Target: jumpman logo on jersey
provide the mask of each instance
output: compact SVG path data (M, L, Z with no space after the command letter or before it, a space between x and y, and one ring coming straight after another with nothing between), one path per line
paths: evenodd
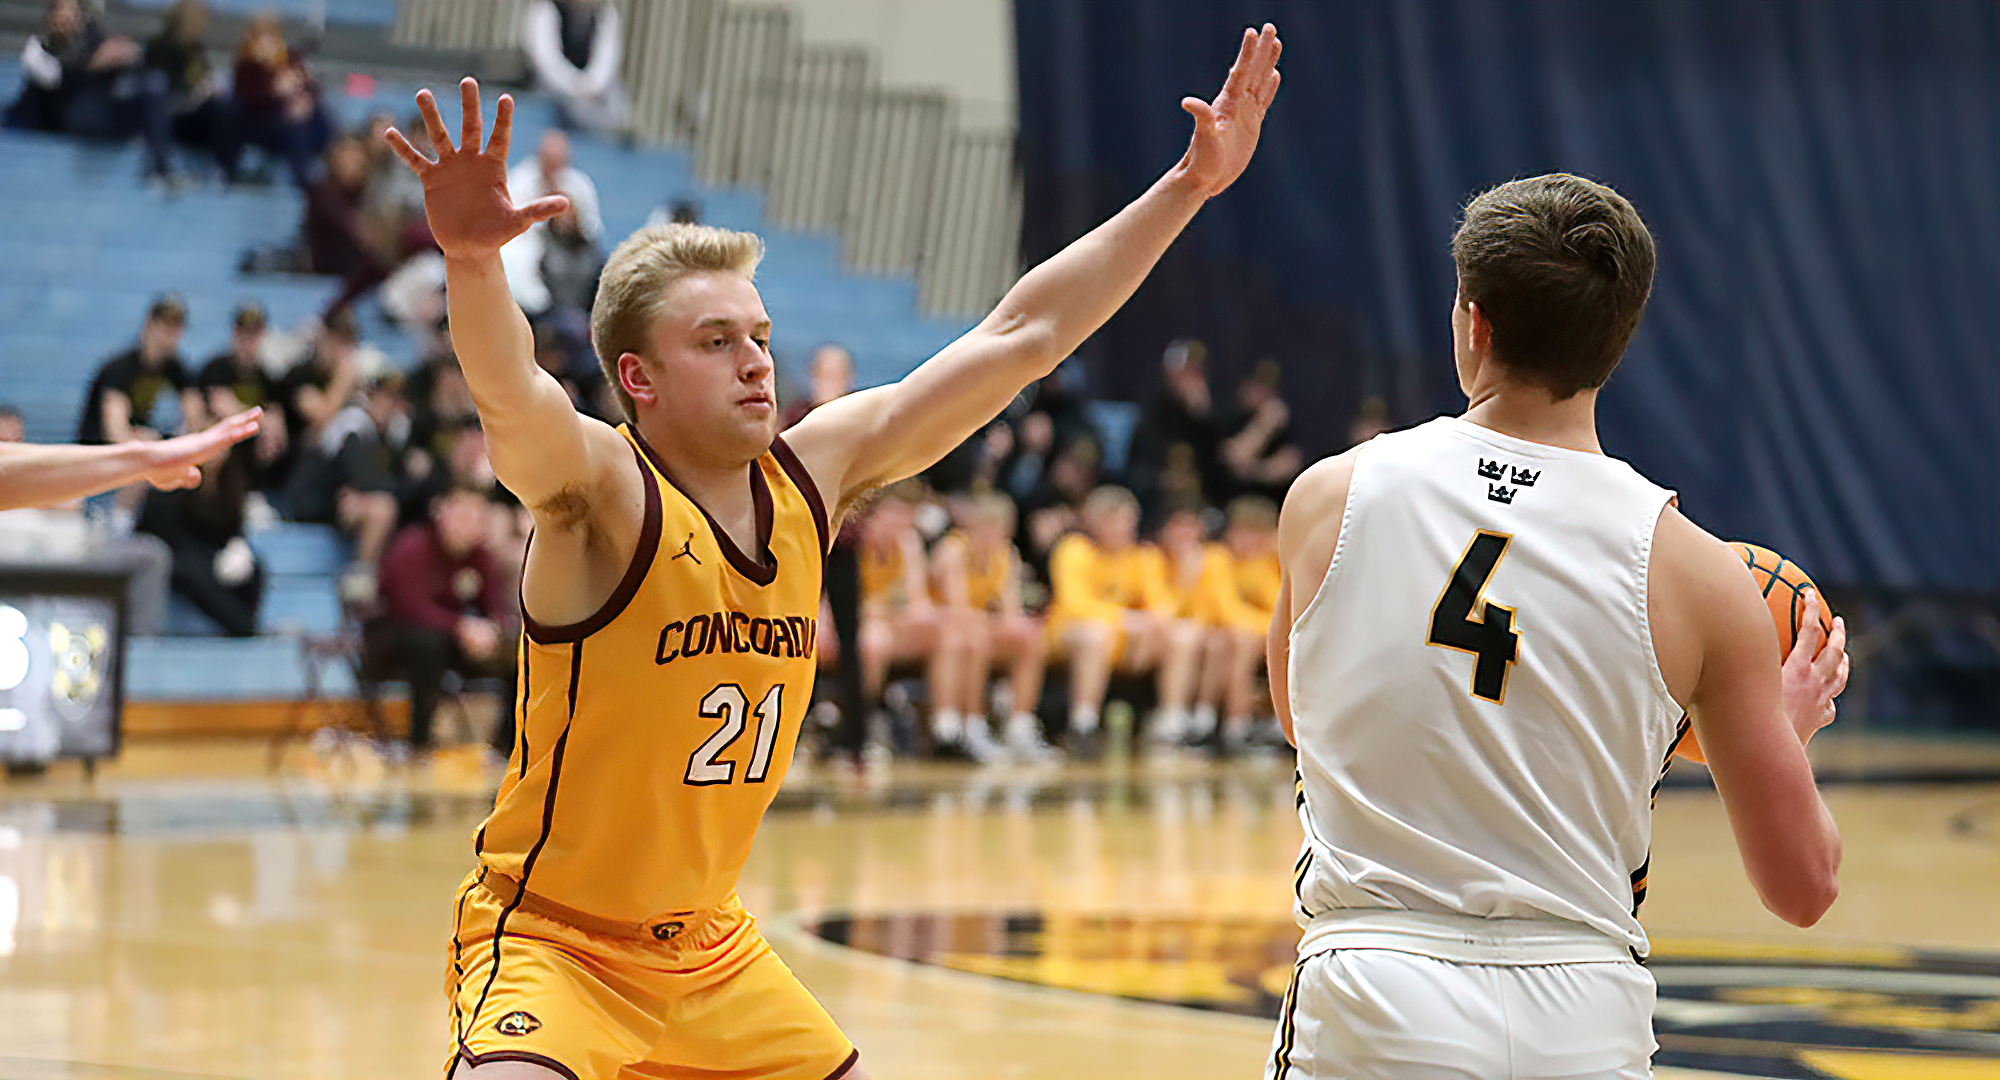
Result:
M676 560L682 557L687 557L693 560L697 565L701 565L701 561L692 551L691 547L694 534L689 532L687 541L685 542L682 550L671 557L670 561Z

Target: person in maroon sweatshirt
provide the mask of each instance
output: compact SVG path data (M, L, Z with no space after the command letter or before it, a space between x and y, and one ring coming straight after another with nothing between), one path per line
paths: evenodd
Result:
M510 683L500 705L504 720L512 709L515 654L513 643L514 625L507 586L486 543L491 531L486 494L469 486L454 486L437 495L431 504L429 520L407 526L397 534L382 557L377 576L383 612L365 626L365 671L371 678L402 678L410 684L411 699L409 748L418 754L431 749L431 728L445 673L452 670L468 677L501 677Z

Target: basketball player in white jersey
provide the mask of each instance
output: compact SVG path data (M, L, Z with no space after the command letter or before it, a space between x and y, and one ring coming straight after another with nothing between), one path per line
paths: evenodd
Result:
M1296 913L1305 930L1266 1078L1605 1078L1649 1076L1655 983L1638 961L1648 942L1635 913L1644 892L1653 794L1689 718L1705 752L1749 876L1769 910L1797 927L1815 924L1835 898L1840 845L1802 747L1829 720L1847 672L1843 624L1824 634L1813 611L1792 655L1782 658L1767 610L1740 559L1678 512L1672 496L1599 448L1594 402L1639 322L1652 283L1654 243L1635 209L1612 189L1558 173L1504 184L1471 200L1452 245L1459 278L1452 323L1456 367L1468 411L1374 439L1308 470L1288 493L1279 530L1285 577L1267 645L1276 707L1299 752L1298 802L1307 836L1295 871Z

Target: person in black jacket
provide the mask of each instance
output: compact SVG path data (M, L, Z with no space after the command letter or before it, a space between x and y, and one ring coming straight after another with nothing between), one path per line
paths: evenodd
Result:
M212 67L203 39L210 19L206 0L177 0L165 14L160 32L145 45L143 65L164 78L165 109L168 126L174 142L214 157L228 181L235 182L242 146L236 117Z
M220 625L229 637L254 636L266 576L243 535L246 499L251 489L255 455L254 446L239 444L223 457L203 468L201 484L191 489L149 492L137 524L138 530L159 537L173 550L171 588Z
M108 35L95 20L86 16L77 0L49 0L44 30L30 39L21 56L25 75L22 93L5 111L5 127L120 141L140 134L147 145L148 176L174 182L165 76L144 66L141 47L128 37Z

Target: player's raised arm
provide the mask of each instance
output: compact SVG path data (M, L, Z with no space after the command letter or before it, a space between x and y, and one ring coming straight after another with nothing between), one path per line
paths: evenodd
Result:
M485 431L494 474L541 519L554 507L570 518L577 499L558 499L567 492L586 496L608 468L630 458L620 438L606 425L577 413L561 386L534 362L531 327L509 291L499 254L501 247L533 225L562 213L569 203L559 194L516 207L508 194L506 176L513 108L511 96L500 96L491 141L485 141L477 82L469 77L461 82L462 131L454 146L430 91L420 91L416 99L438 160L429 160L392 127L384 137L423 182L427 219L446 260L451 339Z
M1021 389L1050 372L1123 304L1207 199L1221 193L1244 171L1256 147L1263 118L1279 86L1280 43L1275 28L1267 23L1260 32L1247 30L1225 85L1212 103L1191 97L1181 102L1197 126L1185 156L1134 203L1024 276L984 321L899 382L854 394L817 409L786 435L828 499L846 500L856 493L925 470L997 414Z
M1661 517L1655 540L1653 580L1674 595L1676 609L1697 613L1686 625L1698 637L1699 672L1686 705L1731 825L1746 873L1768 910L1801 928L1815 924L1837 896L1841 843L1835 823L1819 795L1803 744L1833 716L1833 700L1844 686L1847 674L1844 624L1837 622L1831 642L1820 627L1814 597L1793 653L1780 668L1771 617L1738 556L1671 508Z

